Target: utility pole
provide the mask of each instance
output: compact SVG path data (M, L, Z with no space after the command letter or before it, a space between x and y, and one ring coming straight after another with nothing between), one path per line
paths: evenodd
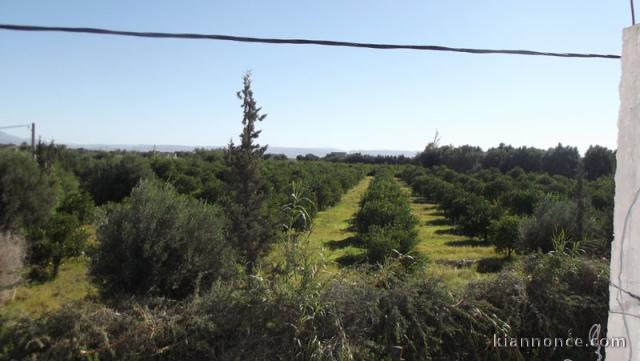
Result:
M31 145L33 157L35 160L36 154L36 149L35 136L36 138L35 122L32 122L31 125Z

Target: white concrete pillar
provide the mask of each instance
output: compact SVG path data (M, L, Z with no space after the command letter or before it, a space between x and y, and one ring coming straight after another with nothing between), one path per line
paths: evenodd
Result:
M632 360L640 360L640 300L634 295L640 295L640 24L624 30L624 39L622 57L622 77L619 90L621 102L619 113L618 128L617 167L615 180L614 240L611 253L611 265L610 308L607 337L625 337L627 344L625 348L607 347L606 352L606 359L615 361Z

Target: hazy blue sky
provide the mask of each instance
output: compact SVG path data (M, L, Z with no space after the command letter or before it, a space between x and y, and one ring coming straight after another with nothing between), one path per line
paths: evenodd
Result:
M473 144L486 148L501 143L547 147L559 143L575 145L584 151L591 143L615 147L620 67L619 60L590 60L494 55L470 55L399 50L384 51L304 46L276 46L207 41L162 40L52 33L24 33L0 31L0 125L36 121L43 138L61 142L153 144L222 145L240 132L241 110L236 96L244 70L253 70L257 101L269 115L263 124L261 142L276 146L333 147L348 149L422 149L438 128L443 144ZM100 27L126 30L192 32L271 37L312 38L372 42L408 43L487 48L519 48L553 51L620 53L622 28L630 25L628 0L579 0L355 1L336 0L308 1L130 1L0 0L0 23ZM26 129L10 133L27 137Z

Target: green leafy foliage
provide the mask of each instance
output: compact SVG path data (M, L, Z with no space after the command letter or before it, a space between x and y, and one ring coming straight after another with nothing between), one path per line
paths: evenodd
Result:
M233 254L225 237L225 223L221 208L179 194L169 185L151 181L143 181L133 190L129 199L122 204L112 206L107 212L106 219L101 221L97 230L97 237L100 243L91 265L91 275L106 295L116 295L121 293L139 295L160 295L175 298L183 298L193 293L198 286L207 287L215 280L233 275L235 271Z
M410 184L415 194L432 203L436 203L448 219L455 225L460 233L492 241L497 245L509 239L509 244L515 240L515 247L520 252L551 251L553 235L563 230L572 241L585 241L585 251L597 255L608 256L609 243L612 239L613 201L613 178L604 176L592 181L585 181L580 192L581 178L572 179L561 175L550 175L546 173L528 173L519 168L513 168L506 175L497 170L481 170L472 174L462 174L440 166L435 166L430 169L418 167L405 167L400 176ZM503 228L497 226L505 215L510 221L510 226ZM517 238L512 235L515 219L520 219ZM504 237L497 233L496 228L505 232ZM571 152L564 147L560 154ZM576 211L582 206L582 216ZM519 218L510 218L506 215L513 215ZM488 227L493 223L493 231ZM509 253L510 248L503 248Z
M38 165L28 153L4 148L0 153L0 228L5 231L44 224L50 215L54 200L54 196L47 175L39 169Z
M119 202L129 195L132 189L137 185L140 180L152 177L153 173L148 161L144 158L131 154L123 154L101 159L90 165L86 181L86 187L97 205L102 205L108 202Z
M417 243L417 233L416 229L417 219L411 214L410 203L408 198L390 172L385 170L379 170L361 201L361 207L354 219L354 226L359 237L364 241L369 261L375 263L383 262L385 258L399 253L404 254L411 252Z
M29 227L27 234L30 246L28 260L31 267L30 276L33 280L44 280L57 277L60 266L64 259L81 255L86 250L89 237L86 225L92 222L95 206L89 194L81 189L78 181L74 174L62 168L56 159L51 158L47 162L53 191L55 195L55 208L46 223ZM57 152L49 151L48 155L57 154ZM51 146L46 148L52 150Z
M504 215L498 219L492 221L489 230L490 238L499 252L505 252L510 257L519 238L519 232L520 220L518 217L510 215Z
M465 173L470 173L483 169L497 168L504 173L519 167L523 172L543 172L553 175L559 175L567 177L575 177L580 158L577 148L559 144L555 147L545 150L529 147L521 147L515 148L509 145L501 144L497 147L488 149L486 152L479 148L467 145L457 147L451 146L442 146L433 142L428 144L425 150L416 156L417 163L427 168L438 166L445 166L458 172ZM612 174L614 167L613 151L600 147L593 147L585 156L588 166L588 179L594 179L600 176Z
M241 359L292 360L434 360L587 359L594 349L497 349L489 346L494 334L527 337L586 337L592 323L604 323L607 315L608 279L606 262L586 257L579 252L523 255L507 269L485 281L472 284L460 295L439 280L423 274L407 272L400 259L387 257L377 265L351 269L329 280L318 277L323 267L311 262L303 250L306 227L296 225L304 218L303 225L311 216L309 202L303 195L309 188L297 185L292 191L290 183L286 192L274 191L272 201L284 194L290 195L281 212L287 226L280 235L286 250L286 264L270 273L257 272L249 277L221 277L200 281L202 292L190 291L179 301L157 298L138 298L135 302L118 303L113 307L89 301L71 305L39 319L0 321L0 359L102 360L189 359L237 360ZM164 262L192 244L176 236L190 233L184 229L207 229L209 237L212 227L185 227L189 222L174 222L174 218L181 220L200 219L196 216L179 216L191 209L220 209L214 205L206 205L187 195L180 195L169 186L143 182L123 204L106 208L107 218L100 221L99 235L111 226L113 257L103 260L115 270L131 270L134 264L171 278L176 274L186 276L181 262ZM493 176L477 174L472 182L467 176L444 170L428 171L412 168L402 173L411 175L417 189L429 190L426 196L457 199L453 190L470 193ZM297 180L320 169L351 174L336 163L274 161L268 174L268 185L274 190L298 171ZM393 190L393 175L379 171L375 181L380 183L379 193L373 186L367 202L381 206L407 196ZM363 223L363 227L386 247L391 239L401 249L402 228ZM513 234L517 219L505 210L491 225L489 234ZM535 186L537 175L522 173L509 177L518 187ZM389 206L371 216L391 211L389 218L401 223L408 218L392 214L403 207ZM205 257L223 253L216 250L199 249L189 254ZM144 239L144 246L121 249L117 245ZM159 250L168 255L148 261L144 253ZM138 295L162 295L157 286ZM572 204L569 197L557 195L553 199ZM212 245L200 233L192 238ZM130 277L119 273L116 280ZM499 204L483 198L493 207ZM123 289L121 285L113 285L115 291ZM550 185L547 178L540 187ZM155 265L164 265L164 273Z
M44 227L32 230L29 234L29 239L31 243L29 255L29 262L32 266L31 273L31 278L41 280L51 277L56 277L60 266L64 258L79 256L86 248L86 244L90 234L83 228L78 218L71 214L61 212L53 215Z
M460 216L459 221L460 229L464 235L473 236L479 235L488 242L488 231L490 223L498 217L498 210L482 197L473 195L463 199L463 204L464 210Z
M540 202L534 211L533 215L523 220L520 229L520 237L517 246L518 250L526 251L530 252L540 250L544 252L548 252L553 250L553 239L556 234L562 231L566 233L568 237L576 241L576 230L575 226L576 218L576 209L575 204L568 201L551 197L547 197Z
M307 211L313 216L317 212L328 208L336 204L344 193L358 183L366 173L366 166L324 162L320 161L265 161L263 172L272 191L270 203L276 205L286 203L290 192L289 186L292 181L304 186L304 193L315 205Z
M597 146L590 146L585 153L583 161L585 174L585 178L589 180L594 180L600 177L614 174L616 163L615 152L604 147L596 145Z
M88 193L82 190L78 189L65 196L61 202L57 209L59 212L74 216L81 224L87 224L93 221L95 206L93 200Z
M500 210L481 195L482 183L467 176L461 175L445 168L437 168L437 175L433 174L409 173L405 171L403 176L411 185L415 193L432 202L438 203L444 213L454 224L458 225L460 232L471 237L477 236L486 240L490 223L499 216Z
M228 235L230 243L235 247L245 265L248 273L252 273L259 258L268 250L274 239L275 223L267 206L268 189L262 175L262 158L266 149L255 142L261 131L256 129L256 123L262 121L267 116L261 114L253 95L250 74L245 74L243 88L238 94L238 98L242 101L243 115L243 130L240 136L240 145L235 145L232 140L225 150L224 157L228 170L225 176L227 183L226 196L224 202L226 215L229 220L229 230Z
M537 253L528 256L522 261L503 271L493 280L472 284L467 291L466 298L473 302L480 302L480 308L497 315L508 327L504 327L498 336L531 338L536 337L561 338L574 337L589 340L591 327L595 324L602 325L601 336L605 334L608 314L608 289L609 285L608 262L598 259L585 258L562 252L544 255ZM572 359L590 359L596 351L595 347L577 347L539 348L519 348L519 359L533 360Z
M540 197L540 193L535 190L526 190L518 189L516 190L504 192L499 198L499 204L512 213L518 215L527 215L532 214L536 204Z
M370 262L383 262L385 258L398 252L402 254L408 254L414 249L418 242L417 237L417 233L414 228L404 229L397 226L387 226L371 225L369 229L362 237L367 249L368 258Z
M90 302L70 306L37 320L24 319L2 328L0 342L4 345L0 357L15 359L84 360L88 359L113 360L179 359L252 360L391 360L401 355L406 360L440 360L463 359L486 356L494 351L486 348L490 335L498 330L470 303L461 303L454 298L443 283L434 278L415 278L405 272L402 265L387 263L376 271L361 269L358 276L325 284L320 283L316 272L310 272L306 282L292 283L280 277L269 277L217 282L210 289L191 299L175 302L156 298L132 303L121 303L117 309ZM313 268L293 267L303 273Z

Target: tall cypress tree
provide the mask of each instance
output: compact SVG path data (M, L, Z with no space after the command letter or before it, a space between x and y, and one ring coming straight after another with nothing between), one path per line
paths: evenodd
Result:
M585 237L585 209L584 174L584 163L581 161L578 166L577 175L575 194L576 204L576 231L577 241L583 241Z
M261 131L256 129L256 123L265 119L266 115L260 114L261 108L257 107L251 87L251 76L248 72L243 79L243 89L236 94L242 102L243 114L243 130L240 136L240 145L235 145L231 140L224 152L224 159L227 166L227 189L225 203L225 207L229 223L229 239L235 247L244 261L247 272L252 273L258 259L268 248L273 238L274 230L273 223L267 208L267 188L261 174L262 159L267 147L258 145L256 141Z

